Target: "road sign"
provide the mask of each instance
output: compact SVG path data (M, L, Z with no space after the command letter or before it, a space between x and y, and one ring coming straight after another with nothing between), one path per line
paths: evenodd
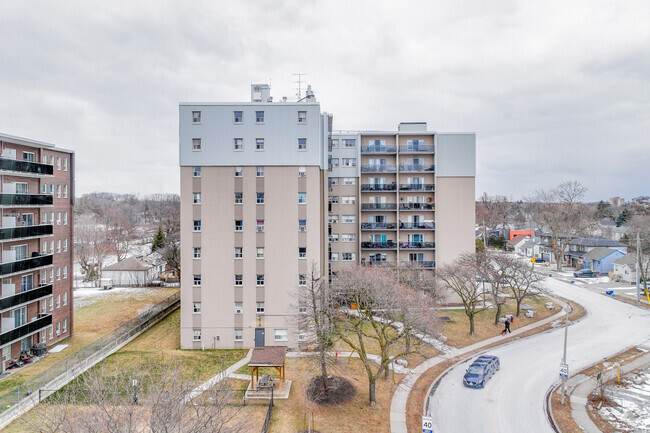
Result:
M569 371L568 366L567 364L561 364L560 367L560 377L568 378Z
M534 263L536 262L536 259L535 258L531 258L531 262Z
M433 433L433 418L431 417L423 416L422 419L422 429L423 433Z

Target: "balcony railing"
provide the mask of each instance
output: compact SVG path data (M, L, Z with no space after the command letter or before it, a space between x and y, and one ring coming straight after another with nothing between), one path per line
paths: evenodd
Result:
M435 204L433 203L401 203L400 206L400 210L434 210L435 208Z
M400 145L399 149L401 154L402 153L430 153L434 152L434 145L416 145L418 146L410 145Z
M48 164L44 164L33 162L8 159L4 158L0 158L0 171L9 171L14 172L27 173L39 175L46 175L50 176L53 175L53 166Z
M396 153L396 146L389 146L385 145L383 146L369 145L371 146L361 146L361 152L364 153Z
M396 265L396 261L392 260L364 260L360 262L362 266L379 267L393 267Z
M0 206L44 206L53 204L53 196L48 194L12 194L0 193Z
M361 165L361 172L377 172L394 173L398 170L396 164L379 164L377 165L373 164L368 165Z
M51 254L5 263L0 263L0 276L18 273L34 269L50 265L52 265L53 256Z
M367 210L396 210L397 208L397 204L395 203L362 203L361 205L361 209L362 211Z
M4 346L12 342L17 341L25 337L35 333L51 325L52 323L52 314L40 314L38 318L21 326L17 327L6 332L2 332L0 335L0 346Z
M434 191L435 189L435 184L411 184L407 183L405 184L400 184L399 186L399 190L402 191Z
M400 229L403 230L434 230L435 228L435 223L433 222L428 221L426 222L406 222L400 223Z
M424 241L420 242L400 242L400 249L435 249L435 242L427 242Z
M364 249L396 249L398 244L394 241L387 241L385 242L362 242L361 244L361 248Z
M431 164L401 164L400 163L399 168L401 172L433 172L435 168L435 165Z
M396 189L396 184L361 184L361 191L395 191Z
M361 229L364 230L395 230L397 226L397 223L391 222L388 222L384 223L361 223Z
M435 261L424 261L417 260L413 261L410 261L406 263L410 264L423 267L424 268L435 268Z
M0 311L2 311L23 304L35 301L42 298L52 295L52 284L48 284L42 286L36 287L29 290L17 293L0 299Z
M0 241L33 237L46 236L53 234L53 225L49 224L45 225L39 225L23 226L4 228L0 228Z

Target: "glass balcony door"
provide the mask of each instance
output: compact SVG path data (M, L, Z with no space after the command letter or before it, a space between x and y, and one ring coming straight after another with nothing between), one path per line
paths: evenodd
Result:
M14 321L14 328L16 328L23 325L27 322L27 307L23 307L11 311L10 316L13 317Z
M34 225L34 215L30 213L31 214L22 214L21 219L22 217L22 225L25 226L30 226Z
M421 234L409 234L408 237L408 242L411 243L423 242L423 235Z
M32 290L33 286L33 274L29 274L29 275L22 276L21 287L21 292L26 292L24 291Z
M412 262L420 262L424 261L424 253L409 253L409 261Z

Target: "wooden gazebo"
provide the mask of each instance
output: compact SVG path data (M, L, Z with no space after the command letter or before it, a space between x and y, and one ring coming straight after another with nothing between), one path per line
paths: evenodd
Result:
M287 347L285 346L264 346L262 347L254 347L248 366L251 367L251 389L256 389L256 383L259 382L259 367L273 367L278 371L280 380L279 387L279 391L282 391L283 383L285 379L285 358Z

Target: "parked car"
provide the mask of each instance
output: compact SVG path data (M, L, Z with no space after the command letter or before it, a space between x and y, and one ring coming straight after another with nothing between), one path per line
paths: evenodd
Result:
M575 272L574 273L574 277L579 278L586 278L597 277L599 276L599 272L594 271L587 269L582 269L582 270Z
M488 380L500 369L500 362L498 357L491 355L482 355L473 362L466 371L463 382L466 387L477 388L483 388Z

